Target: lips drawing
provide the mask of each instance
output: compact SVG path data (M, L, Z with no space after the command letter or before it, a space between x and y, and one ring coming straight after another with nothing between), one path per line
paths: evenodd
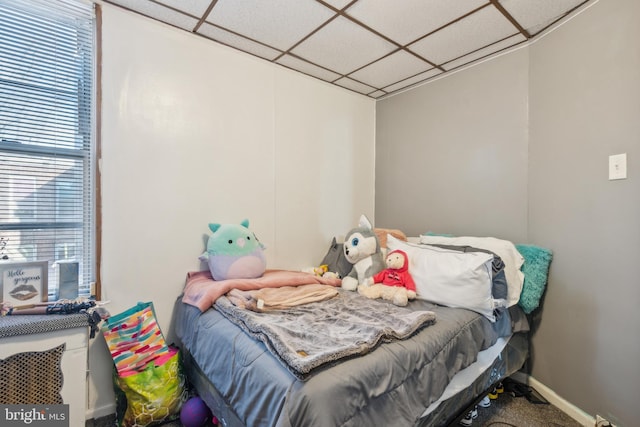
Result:
M9 292L9 294L11 297L21 301L25 301L35 297L38 295L38 290L32 285L19 285Z

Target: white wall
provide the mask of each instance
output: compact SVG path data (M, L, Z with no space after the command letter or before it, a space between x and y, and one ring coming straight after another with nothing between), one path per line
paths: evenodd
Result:
M268 268L302 269L320 262L333 235L342 234L356 224L360 213L374 214L374 167L375 101L268 63L188 33L108 5L103 5L102 198L102 269L103 299L110 300L109 311L114 315L141 301L153 301L163 332L168 332L173 304L182 289L187 271L203 269L196 257L203 251L209 222L238 222L248 217L251 228L265 244ZM115 412L111 376L112 362L101 336L92 342L90 356L89 418Z

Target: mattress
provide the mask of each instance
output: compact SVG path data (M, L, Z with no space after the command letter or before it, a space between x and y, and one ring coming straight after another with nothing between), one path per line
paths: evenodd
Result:
M173 329L177 343L183 350L188 377L198 393L225 426L293 426L436 425L445 425L493 383L520 368L526 356L526 320L517 307L501 311L493 324L483 315L464 309L439 306L420 300L413 301L408 307L413 310L429 310L436 314L436 322L420 330L408 339L382 343L366 354L343 359L318 368L306 379L297 378L273 355L263 343L252 338L214 308L201 312L198 308L182 303L179 297L175 306ZM485 362L471 377L472 383L442 402L438 401L457 374L478 362L478 355L496 345L503 346L496 357Z

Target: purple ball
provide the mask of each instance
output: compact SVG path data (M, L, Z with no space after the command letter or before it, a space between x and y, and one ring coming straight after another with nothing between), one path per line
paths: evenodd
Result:
M184 427L202 427L211 419L212 413L208 407L200 397L196 396L186 401L183 405L180 412L180 420Z

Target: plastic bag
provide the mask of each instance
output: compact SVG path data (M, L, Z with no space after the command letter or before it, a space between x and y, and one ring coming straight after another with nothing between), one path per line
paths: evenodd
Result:
M169 353L162 357L156 359L140 372L131 371L123 376L118 375L114 369L114 389L116 396L116 409L117 425L122 427L149 426L177 419L183 404L189 398L188 389L183 371L179 349L170 346Z

